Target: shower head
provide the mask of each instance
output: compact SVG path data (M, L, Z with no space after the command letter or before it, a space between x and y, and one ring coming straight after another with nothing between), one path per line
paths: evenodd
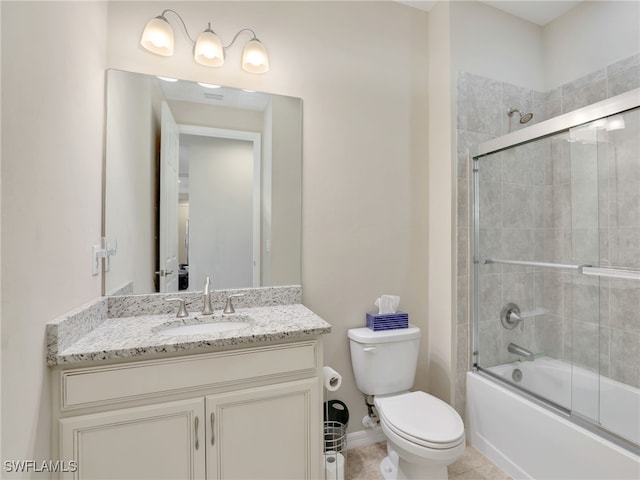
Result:
M519 120L520 124L525 124L529 122L533 117L533 113L522 113L517 109L509 109L507 113L509 117L512 117L514 113L519 113L517 114L521 117L520 118Z

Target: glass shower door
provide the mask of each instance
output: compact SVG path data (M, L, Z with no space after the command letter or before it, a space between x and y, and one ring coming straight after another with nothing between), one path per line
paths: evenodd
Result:
M573 385L572 412L588 419L615 435L640 445L640 420L629 418L620 412L640 412L640 400L631 391L640 387L640 109L636 109L598 120L572 130L572 169L576 169L574 187L572 179L572 209L573 215L572 246L577 261L591 266L582 269L582 275L574 281L572 349Z
M571 371L568 367L549 382L543 379L565 357L567 324L564 297L577 270L571 264L570 246L566 242L570 228L570 143L567 131L474 158L474 220L474 246L475 316L477 320L475 365L484 371L518 388L569 411L571 404Z
M571 368L571 398L570 407L572 415L585 418L595 423L599 423L600 399L600 365L601 349L600 320L601 316L600 293L600 278L595 276L585 276L579 271L571 274L569 287L565 300L567 307L566 316L565 359ZM605 167L599 160L599 130L595 122L570 129L569 134L569 202L567 206L568 217L565 231L569 262L575 265L600 265L600 232L601 214L606 218L606 213L600 211L600 204L601 193L605 191Z
M487 143L482 154L473 158L473 365L480 371L530 395L544 404L558 409L577 422L621 444L640 445L640 319L640 109L636 107L589 123L550 132L528 141Z

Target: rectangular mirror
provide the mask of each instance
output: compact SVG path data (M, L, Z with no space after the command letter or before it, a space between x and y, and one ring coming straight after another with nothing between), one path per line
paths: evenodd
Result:
M107 102L104 219L104 235L114 253L105 260L104 295L202 290L207 276L215 289L242 288L265 286L296 285L301 283L301 203L302 101L298 98L254 92L181 80L171 81L153 76L110 69L107 73Z

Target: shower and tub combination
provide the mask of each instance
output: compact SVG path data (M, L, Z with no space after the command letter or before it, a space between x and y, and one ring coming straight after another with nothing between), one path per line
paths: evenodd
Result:
M524 128L480 145L472 160L473 178L473 286L472 371L467 373L467 426L471 443L515 478L556 479L640 479L640 90L635 90ZM522 124L531 119L527 114L509 109L508 116L519 113Z

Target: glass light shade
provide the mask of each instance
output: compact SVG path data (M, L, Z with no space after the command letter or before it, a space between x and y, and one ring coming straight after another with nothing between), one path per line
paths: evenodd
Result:
M254 38L246 44L243 50L242 61L242 68L246 71L252 73L264 73L269 71L269 62L266 49L260 41Z
M197 38L194 50L194 59L199 63L206 66L213 67L221 66L224 62L224 51L219 37L212 31L208 29L201 33Z
M169 56L173 55L174 49L174 36L173 29L165 18L160 16L152 19L146 25L141 38L141 45L146 49L153 53L164 56Z

